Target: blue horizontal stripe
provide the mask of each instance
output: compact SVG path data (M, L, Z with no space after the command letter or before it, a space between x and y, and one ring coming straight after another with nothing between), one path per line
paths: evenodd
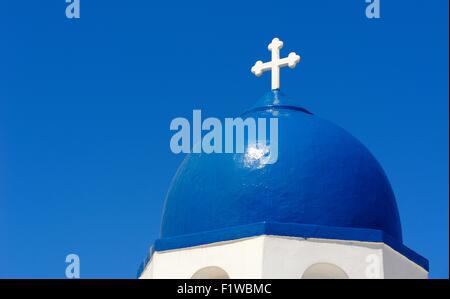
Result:
M192 234L188 234L174 237L159 239L155 241L154 247L155 251L161 251L177 249L202 245L224 241L228 241L250 237L265 235L286 236L304 238L315 238L341 240L367 242L377 242L384 243L426 270L429 271L429 264L427 259L418 254L387 234L382 231L373 229L355 228L334 227L314 225L283 223L267 222L261 222L252 224Z

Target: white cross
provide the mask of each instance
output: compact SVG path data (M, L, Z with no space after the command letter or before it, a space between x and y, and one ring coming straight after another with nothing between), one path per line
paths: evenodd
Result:
M280 50L283 46L283 42L277 38L274 38L268 46L268 50L271 51L271 61L263 63L262 61L257 61L253 67L251 68L251 72L258 77L262 75L266 71L271 70L272 74L272 90L276 90L280 88L280 68L282 67L289 66L290 68L294 68L300 60L300 56L295 53L296 52L291 52L288 57L280 59Z

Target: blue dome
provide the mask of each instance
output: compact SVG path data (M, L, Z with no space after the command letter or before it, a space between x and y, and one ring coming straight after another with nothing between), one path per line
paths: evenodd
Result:
M278 161L272 164L249 163L248 153L238 154L189 154L180 166L172 182L165 201L161 231L161 240L200 235L213 231L224 232L231 228L238 227L244 228L259 223L272 223L290 226L300 225L313 229L319 227L333 228L333 232L348 229L379 232L398 242L402 242L401 224L394 194L382 167L364 145L343 129L292 104L277 91L267 94L258 105L240 117L266 118L277 117L279 126ZM215 241L220 241L227 238L216 234ZM329 237L339 239L339 234L332 233ZM277 229L273 229L270 234L277 234Z

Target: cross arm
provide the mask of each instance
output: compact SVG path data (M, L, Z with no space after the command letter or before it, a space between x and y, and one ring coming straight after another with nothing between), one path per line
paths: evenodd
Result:
M253 67L251 68L251 72L258 77L262 75L262 73L272 68L272 63L270 62L263 63L262 61L257 61Z
M294 52L291 52L288 56L288 57L280 59L279 62L279 66L282 67L289 66L290 68L294 68L299 62L301 58L301 57Z

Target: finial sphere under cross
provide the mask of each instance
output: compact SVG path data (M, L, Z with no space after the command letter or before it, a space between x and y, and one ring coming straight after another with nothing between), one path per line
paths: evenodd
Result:
M272 90L276 90L280 88L280 67L290 66L288 67L293 68L297 65L301 58L295 52L291 52L287 57L280 59L280 50L283 46L283 42L277 38L274 38L268 46L268 50L271 51L271 61L263 63L262 61L257 61L253 67L251 68L251 72L258 77L262 75L266 71L271 70L272 74Z

